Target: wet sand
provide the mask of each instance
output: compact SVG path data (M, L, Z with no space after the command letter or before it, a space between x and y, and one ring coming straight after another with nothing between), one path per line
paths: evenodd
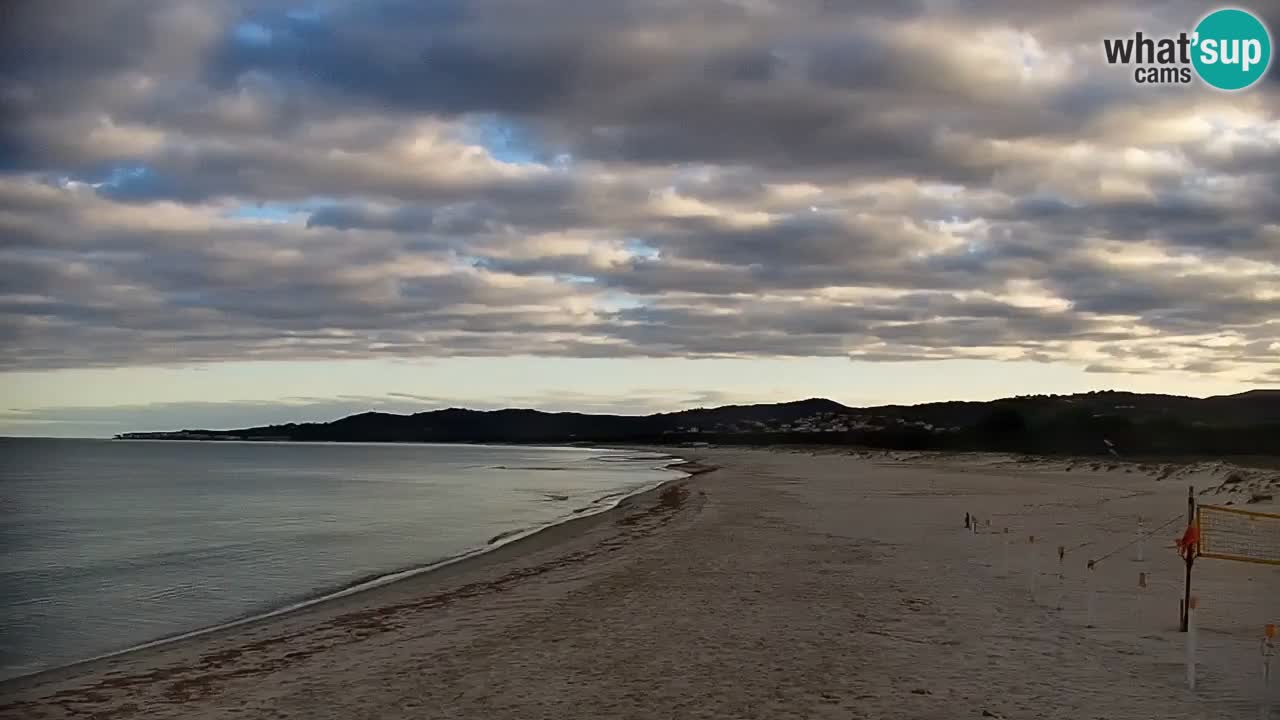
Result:
M710 449L697 454L720 469L661 487L606 513L573 521L448 568L288 615L3 686L2 718L939 718L1256 718L1258 643L1263 622L1280 622L1280 569L1201 559L1196 568L1202 665L1195 694L1185 690L1182 637L1176 627L1183 564L1168 546L1181 526L1151 537L1142 563L1127 548L1097 564L1094 627L1088 627L1085 562L1133 539L1139 514L1153 527L1185 511L1187 476L1159 481L1149 472L1014 462L1006 458L826 454ZM966 511L979 517L979 535L962 529ZM1004 562L1004 527L1017 539ZM1039 539L1037 560L1024 542L1033 533ZM1137 587L1137 572L1148 572L1147 588ZM1056 546L1070 548L1059 566Z

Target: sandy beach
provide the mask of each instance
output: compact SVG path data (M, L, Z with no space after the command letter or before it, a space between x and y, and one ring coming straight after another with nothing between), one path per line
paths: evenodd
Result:
M1280 567L1201 559L1194 570L1199 646L1196 691L1186 688L1183 635L1176 631L1184 565L1170 546L1184 526L1187 486L1195 485L1202 501L1276 513L1273 477L1263 472L1232 479L1224 466L1160 467L1119 463L1038 461L997 456L704 449L696 459L717 468L630 499L614 510L561 525L457 565L299 612L0 686L0 718L478 718L1071 718L1260 718L1260 641L1264 624L1280 622ZM1092 617L1085 567L1096 562ZM1279 676L1268 702L1280 718ZM979 533L963 529L966 511L978 517Z

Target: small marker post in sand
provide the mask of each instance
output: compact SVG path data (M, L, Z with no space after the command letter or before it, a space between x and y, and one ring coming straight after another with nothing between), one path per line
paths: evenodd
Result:
M1198 600L1197 596L1192 595L1187 603L1186 610L1186 675L1188 689L1194 692L1196 684L1196 642L1197 638L1196 625L1196 613L1198 606Z
M1057 605L1057 610L1062 610L1065 591L1065 574L1063 565L1065 557L1065 546L1059 545L1057 549L1059 563L1057 576L1058 582Z
M1147 586L1147 572L1139 572L1138 582L1138 586L1145 589Z
M1031 535L1028 542L1028 588L1031 595L1034 599L1037 589L1039 570L1039 554L1035 536Z
M1144 523L1143 519L1140 515L1138 518L1138 537L1136 547L1136 562L1144 562L1145 554L1145 540Z
M1009 530L1006 526L1003 530L1001 576L1006 578L1009 574Z
M1092 628L1095 626L1096 608L1096 585L1094 573L1095 565L1095 560L1089 560L1087 564L1086 580L1087 588L1087 610L1086 627Z

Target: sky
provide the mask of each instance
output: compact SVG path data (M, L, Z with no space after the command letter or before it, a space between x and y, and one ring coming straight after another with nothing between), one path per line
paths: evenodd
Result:
M1233 94L1201 84L1138 85L1127 67L1106 64L1102 39L1189 31L1212 3L1015 0L221 0L22 0L5 5L0 65L0 435L101 436L128 430L215 428L334 418L357 411L509 406L628 413L821 396L856 406L1111 389L1207 396L1280 385L1280 70ZM1243 4L1280 28L1280 1Z

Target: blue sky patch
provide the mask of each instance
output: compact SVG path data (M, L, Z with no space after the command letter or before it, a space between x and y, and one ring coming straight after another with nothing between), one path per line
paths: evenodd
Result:
M467 122L468 128L467 139L486 148L492 157L502 162L517 164L542 164L548 155L530 130L519 122L494 113L472 115Z
M263 46L268 45L272 42L273 34L270 28L255 22L242 22L234 27L233 35L238 42L253 46Z

